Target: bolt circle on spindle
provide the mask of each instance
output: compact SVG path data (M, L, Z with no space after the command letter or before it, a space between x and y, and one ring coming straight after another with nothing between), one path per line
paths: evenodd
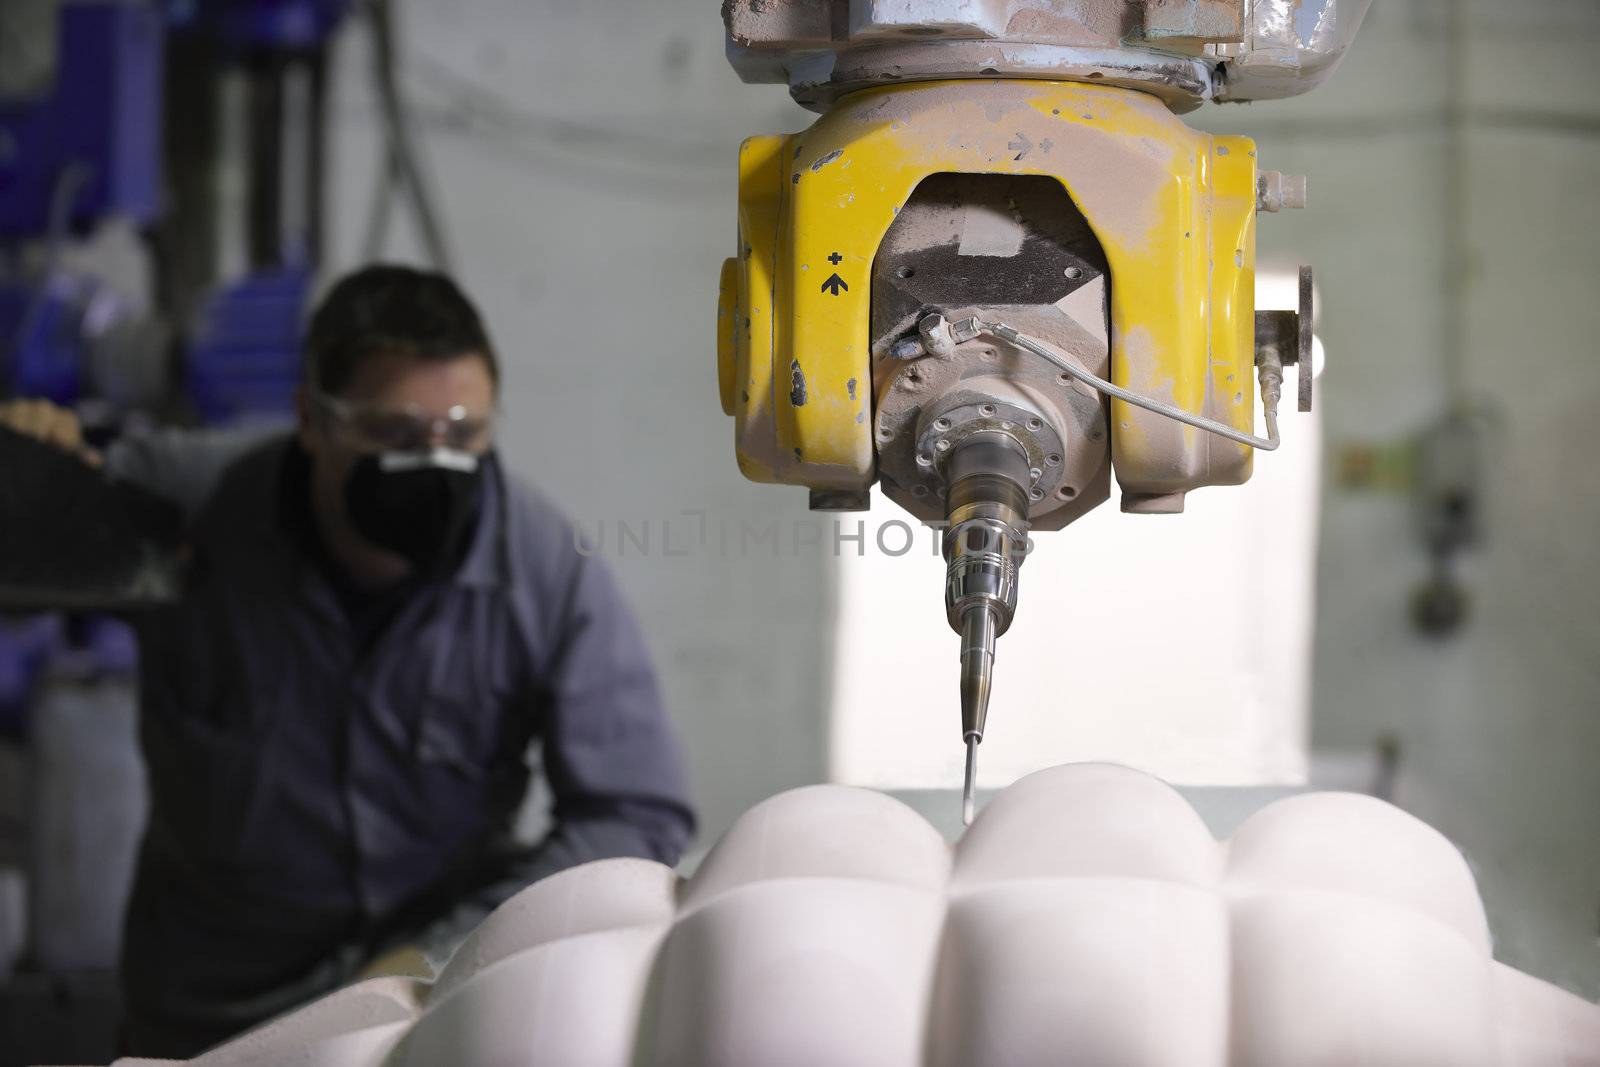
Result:
M1030 477L1040 494L1036 501L1050 496L1061 479L1064 442L1050 421L1029 408L998 398L977 398L970 395L924 419L916 441L915 452L918 473L930 491L940 490L946 481L945 460L967 440L979 433L999 431L1016 440L1026 453Z

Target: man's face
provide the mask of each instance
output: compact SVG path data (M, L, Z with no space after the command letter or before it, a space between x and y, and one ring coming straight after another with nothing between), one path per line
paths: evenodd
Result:
M494 385L486 359L474 352L449 360L426 360L409 356L377 356L362 362L348 388L334 401L340 408L332 411L307 393L300 400L299 439L312 461L312 501L321 522L349 530L342 491L352 469L363 455L385 450L403 450L442 446L480 454L492 447L490 428L494 405ZM422 428L421 437L408 444L407 426ZM461 430L482 427L482 431L462 436Z

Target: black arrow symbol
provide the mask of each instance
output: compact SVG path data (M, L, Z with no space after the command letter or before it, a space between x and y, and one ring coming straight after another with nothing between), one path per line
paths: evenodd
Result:
M848 290L849 286L837 273L833 273L822 283L821 291L831 292L832 295L836 296L840 295L841 290Z
M1017 153L1014 159L1020 161L1031 149L1034 146L1024 133L1019 131L1016 135L1017 140L1008 143L1007 148Z

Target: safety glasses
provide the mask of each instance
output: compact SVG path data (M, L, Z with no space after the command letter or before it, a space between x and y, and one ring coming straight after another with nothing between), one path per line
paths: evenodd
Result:
M437 445L464 452L480 452L488 447L492 434L493 416L473 416L462 406L453 406L443 415L430 414L412 404L399 409L342 399L315 390L311 395L315 405L330 416L364 450L379 452L402 452L421 451Z

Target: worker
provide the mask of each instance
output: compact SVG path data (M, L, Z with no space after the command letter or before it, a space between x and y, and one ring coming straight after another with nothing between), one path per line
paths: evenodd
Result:
M445 276L379 265L340 280L313 314L306 339L296 431L262 439L235 458L219 457L217 439L164 435L124 441L104 453L106 474L159 490L187 511L187 585L179 602L132 616L141 649L141 737L151 801L126 920L122 966L127 1052L183 1058L363 974L410 972L440 959L495 906L531 882L575 864L608 857L642 857L674 865L694 830L683 767L638 627L600 560L578 552L568 524L548 501L510 475L493 453L499 369L476 309ZM538 845L515 844L511 828L530 783L529 745L539 744L554 826ZM83 451L75 421L63 410L32 400L0 408L0 423Z

